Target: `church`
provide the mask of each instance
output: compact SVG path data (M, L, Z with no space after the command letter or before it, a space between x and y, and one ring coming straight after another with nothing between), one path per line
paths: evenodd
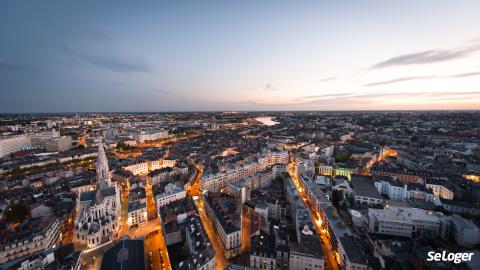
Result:
M77 218L75 222L75 239L79 242L83 243L89 248L93 248L98 246L115 238L119 229L119 219L121 210L120 197L120 193L117 186L112 186L109 169L108 162L101 139L98 148L98 154L96 164L96 175L97 185L96 189L83 192L80 193L77 202Z

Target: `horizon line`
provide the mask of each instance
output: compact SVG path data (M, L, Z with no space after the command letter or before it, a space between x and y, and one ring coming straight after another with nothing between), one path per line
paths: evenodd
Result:
M265 113L270 112L274 113L283 112L479 112L480 109L392 109L388 110L374 109L359 109L357 110L198 110L160 111L74 111L68 112L64 111L54 112L0 112L0 115L20 115L43 114L116 114L114 113L123 114L136 113L140 114L151 113L217 113L221 112L234 113Z

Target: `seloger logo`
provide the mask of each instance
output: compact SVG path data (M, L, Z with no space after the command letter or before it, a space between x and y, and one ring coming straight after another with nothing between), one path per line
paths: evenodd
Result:
M427 254L428 256L427 261L447 261L451 262L452 261L456 264L463 262L470 261L471 261L472 257L474 253L473 252L469 253L448 253L444 251L440 253L438 252L431 251Z

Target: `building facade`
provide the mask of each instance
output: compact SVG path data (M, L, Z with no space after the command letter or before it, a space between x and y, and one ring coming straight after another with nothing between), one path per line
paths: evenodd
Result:
M96 189L80 193L77 203L77 218L75 222L75 240L85 244L87 247L92 248L115 238L119 229L118 224L121 209L120 198L120 193L117 186L112 186L110 176L107 158L102 144L100 141L96 165L97 181L97 185Z

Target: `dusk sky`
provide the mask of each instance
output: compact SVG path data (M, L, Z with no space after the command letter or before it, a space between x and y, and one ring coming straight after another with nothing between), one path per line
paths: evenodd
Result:
M152 111L237 110L373 110L396 109L480 109L480 1L431 1L257 1L185 1L120 3L116 1L6 1L0 2L0 113L19 112Z

